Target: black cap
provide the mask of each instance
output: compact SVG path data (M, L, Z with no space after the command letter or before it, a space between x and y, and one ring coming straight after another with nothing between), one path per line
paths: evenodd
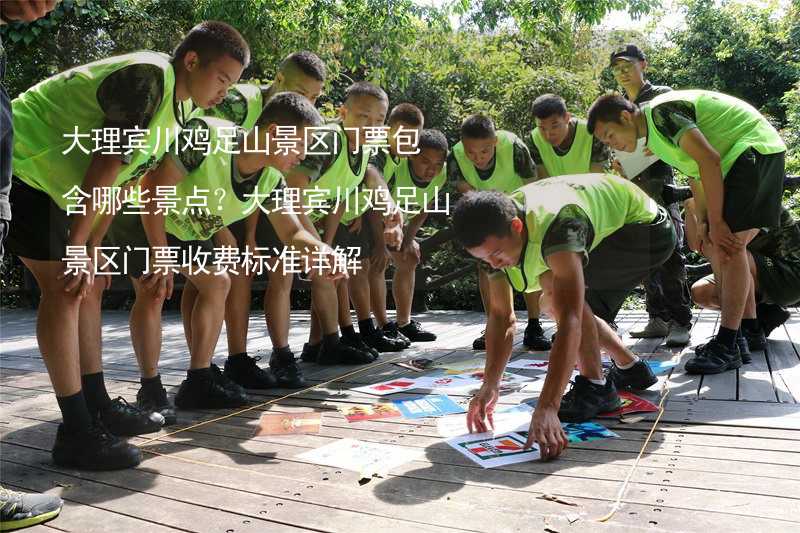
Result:
M612 53L610 57L610 64L613 64L616 59L623 59L627 61L631 61L636 60L645 61L646 57L644 53L637 45L632 44L628 44L619 48Z

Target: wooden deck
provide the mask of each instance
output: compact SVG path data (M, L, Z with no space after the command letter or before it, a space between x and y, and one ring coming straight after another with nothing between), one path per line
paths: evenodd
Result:
M354 368L307 366L307 378L320 386L285 399L286 390L251 395L257 407L216 421L228 412L180 412L180 426L169 428L171 434L142 446L146 458L138 469L116 472L82 472L55 467L49 459L59 414L34 338L35 315L23 310L2 312L0 451L2 484L11 488L59 494L67 503L58 519L30 531L122 532L215 532L226 533L320 531L328 532L583 531L800 531L800 517L795 512L800 499L800 353L791 339L800 340L800 315L795 314L787 325L772 334L767 351L754 353L754 362L735 372L701 378L686 375L681 367L692 351L667 352L656 340L632 344L639 353L663 352L661 356L681 361L648 396L658 403L660 392L669 391L662 416L638 464L636 459L654 424L655 415L636 422L602 421L622 438L573 445L559 461L523 463L496 469L482 469L451 449L438 437L434 420L411 421L400 418L349 424L336 409L343 404L375 403L378 398L352 392L351 387L412 373L382 361L341 379ZM344 437L418 449L421 458L361 485L356 473L301 461L296 455ZM447 360L472 359L471 341L483 327L483 314L467 312L431 312L419 318L439 335L439 340L403 354ZM105 369L109 391L133 401L139 384L124 312L110 312L104 316ZM322 411L323 428L320 434L251 438L254 424L264 411ZM166 316L162 375L167 388L176 388L183 378L187 357L179 316ZM703 342L715 329L717 314L698 311L692 341ZM251 320L251 349L267 349L264 321L254 314ZM299 353L308 324L308 314L296 314L291 345ZM618 322L623 332L645 322L644 313L626 313ZM608 513L627 479L621 507L607 523L595 521ZM532 396L519 393L503 396L501 402L511 405ZM520 320L515 357L525 353L520 344L525 315ZM149 436L132 440L140 445L150 440ZM216 353L224 354L224 337ZM202 420L212 422L186 430Z

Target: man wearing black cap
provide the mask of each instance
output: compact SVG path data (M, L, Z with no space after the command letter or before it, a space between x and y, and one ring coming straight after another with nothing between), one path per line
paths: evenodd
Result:
M682 346L688 344L690 337L689 332L692 317L690 293L686 276L685 258L681 250L683 239L683 226L677 204L666 205L662 193L664 185L674 183L672 168L662 161L657 161L638 175L628 177L669 212L678 235L677 245L674 253L661 267L650 274L645 282L647 309L650 320L642 330L630 332L633 338L667 337L666 342L667 346ZM624 96L638 106L661 94L671 91L671 87L654 85L645 79L647 64L645 53L635 44L628 44L611 53L610 66L617 82L622 86Z

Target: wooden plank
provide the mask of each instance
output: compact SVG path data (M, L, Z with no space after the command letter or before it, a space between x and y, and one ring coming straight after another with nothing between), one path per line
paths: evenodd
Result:
M738 399L744 401L777 402L778 398L764 350L752 351L752 362L741 367L738 372Z
M670 406L675 408L671 411L665 411L664 421L685 421L697 423L774 428L780 428L796 430L800 429L800 405L790 404L743 402L731 402L711 400L701 400L696 402L676 403Z
M796 338L799 324L793 322L788 327L784 325L775 329L768 340L766 352L771 368L777 394L781 402L795 403L800 402L800 358L797 347L790 336L790 331L794 330Z

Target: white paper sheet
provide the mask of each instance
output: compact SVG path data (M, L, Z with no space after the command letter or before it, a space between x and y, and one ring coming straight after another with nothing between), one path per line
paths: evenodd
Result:
M355 471L365 477L370 477L374 474L383 474L396 467L421 457L421 451L397 446L366 442L346 438L337 440L319 448L305 452L295 457L312 463Z
M540 451L535 443L531 449L524 449L526 438L517 432L501 434L485 433L462 435L447 439L446 443L463 455L484 468L492 468L540 459Z

